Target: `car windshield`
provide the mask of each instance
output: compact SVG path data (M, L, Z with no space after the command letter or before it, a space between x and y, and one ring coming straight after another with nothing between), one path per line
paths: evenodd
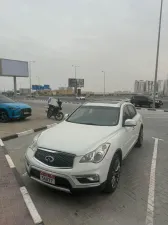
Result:
M5 96L2 96L1 94L0 99L0 103L13 103L15 102L11 99Z
M119 120L120 108L116 107L112 107L96 106L82 106L76 110L76 111L65 121L73 123L90 125L101 126L115 126L117 125Z

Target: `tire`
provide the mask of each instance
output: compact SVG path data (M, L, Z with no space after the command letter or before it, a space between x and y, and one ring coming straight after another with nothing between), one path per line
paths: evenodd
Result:
M113 193L116 189L118 185L121 171L121 158L119 154L120 153L116 153L113 158L110 166L107 178L104 189L103 188L103 192L108 193Z
M60 121L64 118L64 114L62 112L58 112L54 117L55 117L55 120Z
M0 111L0 122L2 123L6 123L10 120L9 119L7 112L5 110L1 110L3 111Z
M135 146L136 147L140 148L142 146L143 142L143 127L141 127L140 130L137 142Z
M52 108L49 108L47 112L47 118L51 119L50 118L52 117L53 112Z

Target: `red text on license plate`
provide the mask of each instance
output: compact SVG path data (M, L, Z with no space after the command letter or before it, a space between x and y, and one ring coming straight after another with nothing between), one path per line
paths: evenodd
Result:
M40 180L51 184L55 184L55 176L54 175L43 172L40 172Z

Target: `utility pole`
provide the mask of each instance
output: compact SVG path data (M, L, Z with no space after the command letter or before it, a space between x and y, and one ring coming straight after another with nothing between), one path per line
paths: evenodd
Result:
M105 71L102 71L102 72L104 75L104 97L105 95L105 74L106 76Z
M153 100L153 106L155 109L155 101L156 95L157 83L158 67L159 54L160 46L160 35L161 31L162 19L162 12L163 4L163 0L161 0L160 11L159 24L158 35L157 48L156 59L155 70L154 85Z

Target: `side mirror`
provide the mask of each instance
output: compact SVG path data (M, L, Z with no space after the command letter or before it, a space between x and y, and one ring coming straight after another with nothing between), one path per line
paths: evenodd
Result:
M127 119L124 124L124 127L135 127L137 125L136 121L131 119Z
M69 115L70 114L65 114L64 117L64 119L67 119Z

